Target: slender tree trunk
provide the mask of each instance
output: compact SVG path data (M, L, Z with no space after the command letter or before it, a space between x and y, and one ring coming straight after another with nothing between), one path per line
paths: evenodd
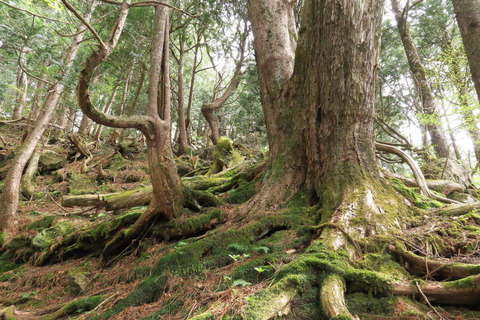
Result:
M112 93L108 102L105 107L103 111L104 113L108 114L114 102L118 87L116 85L113 89ZM100 124L99 124L95 133L94 140L98 141L100 138L104 126Z
M186 116L185 123L187 135L187 140L189 146L192 142L192 133L191 135L192 130L191 111L193 102L193 98L195 82L195 78L197 73L197 69L199 65L198 59L200 44L201 35L198 35L197 42L194 51L194 58L191 78L190 81L189 94L187 106Z
M452 0L453 5L465 49L467 56L472 77L479 101L480 101L480 22L480 0Z
M64 84L60 81L50 87L42 111L37 119L33 128L18 151L7 174L0 198L0 220L2 223L0 226L0 231L8 230L13 231L16 227L16 223L15 219L19 201L20 182L24 168L34 151L48 124L52 117L59 99L64 90ZM67 76L71 70L81 42L84 36L85 32L80 32L74 38L65 59L65 65L63 77ZM92 5L89 13L86 19L90 19L96 5ZM86 28L82 25L79 32ZM12 220L14 225L10 226Z
M12 120L17 120L22 117L25 106L27 94L28 80L27 75L20 66L17 73L16 85L17 93L16 91L15 105L12 116ZM26 53L22 50L20 54L19 60L22 65L25 65L26 61Z
M132 65L125 81L121 100L118 109L117 115L119 116L123 116L125 112L126 107L126 103L130 89L134 67L134 63L132 63ZM116 140L120 143L120 138L122 135L122 129L115 128L112 133L112 141ZM115 90L116 92L116 87Z
M447 158L449 154L448 141L446 137L445 132L441 124L441 119L437 110L433 93L426 77L426 70L421 61L420 56L411 36L405 13L405 11L401 11L397 0L391 0L392 5L400 35L415 83L422 102L422 111L428 118L427 127L436 155L442 158Z
M180 155L185 154L188 144L186 124L185 114L184 91L184 64L185 46L185 42L183 34L180 38L180 43L178 61L178 123L177 127L178 133L178 138L177 142L178 146L178 154Z

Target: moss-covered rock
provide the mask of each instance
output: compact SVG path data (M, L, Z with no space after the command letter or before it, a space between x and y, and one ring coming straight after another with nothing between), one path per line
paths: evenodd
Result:
M65 221L61 221L53 226L47 229L43 230L39 233L31 240L31 244L35 247L42 250L48 249L50 247L54 244L59 242L68 235L74 232L75 228L69 222Z
M406 186L403 182L395 178L391 178L390 180L394 188L401 194L406 198L412 201L412 202L417 208L424 209L439 208L444 206L444 204L436 200L429 199L424 197L419 194L418 188L410 188ZM441 196L444 197L444 195Z
M65 163L65 157L62 156L55 152L51 150L45 150L40 157L39 163L40 171L44 172L56 170L63 167Z

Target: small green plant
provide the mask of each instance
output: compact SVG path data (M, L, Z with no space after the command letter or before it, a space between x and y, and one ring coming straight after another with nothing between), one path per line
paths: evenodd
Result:
M254 267L255 271L257 271L259 273L265 272L267 270L261 267Z
M242 279L237 279L235 280L234 280L231 286L232 288L238 286L247 286L253 284L249 282Z
M240 255L234 254L229 254L227 255L235 261L237 261L240 257Z

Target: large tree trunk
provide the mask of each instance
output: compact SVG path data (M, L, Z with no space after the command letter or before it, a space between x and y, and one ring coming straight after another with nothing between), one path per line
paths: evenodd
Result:
M443 128L440 122L440 117L435 102L434 95L426 76L426 70L421 61L420 56L411 36L406 14L408 7L402 11L399 6L398 0L391 0L392 6L397 23L397 27L403 44L412 75L415 81L416 87L422 103L422 111L428 118L427 127L436 155L442 158L449 158L449 153L448 142Z
M373 131L376 69L379 46L379 28L381 24L382 10L382 1L323 1L311 0L304 2L301 31L295 56L295 69L292 55L296 45L292 38L293 14L290 2L270 0L258 1L250 0L249 11L252 22L263 104L270 143L270 161L266 171L266 182L261 191L250 201L248 209L276 207L300 190L310 190L321 205L321 222L342 225L344 232L336 228L324 228L314 246L319 242L324 249L334 251L344 248L353 258L359 253L347 239L344 233L348 233L354 238L367 236L369 231L351 221L352 217L360 217L375 221L382 211L382 203L374 196L380 188L378 168L375 161ZM331 318L341 315L346 318L355 319L346 309L343 297L343 279L336 274L324 279L321 294L324 312ZM385 215L380 223L390 224L397 217ZM277 311L260 319L271 319ZM374 227L375 232L383 232L381 227Z
M476 0L452 0L457 21L459 26L468 60L472 77L479 100L480 102L480 22L480 1Z
M26 164L31 157L38 143L49 123L54 112L59 99L64 90L64 86L63 81L59 81L50 87L43 107L43 111L37 119L33 128L29 133L21 147L18 151L7 174L0 198L0 221L3 221L0 225L0 231L6 230L10 231L14 230L16 226L10 227L10 221L16 223L15 218L19 202L19 196L21 177ZM61 77L66 78L73 66L74 61L81 43L85 34L83 25L79 28L79 32L74 38L65 59L65 70ZM93 12L96 4L94 4L86 18L88 22Z

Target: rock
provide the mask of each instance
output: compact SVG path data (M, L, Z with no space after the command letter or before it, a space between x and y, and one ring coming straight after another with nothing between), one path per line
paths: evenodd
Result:
M56 170L63 167L65 163L65 158L53 151L49 150L46 151L41 154L39 162L40 171L43 172L47 172L51 171Z
M66 285L66 291L76 295L80 293L86 289L89 283L89 280L86 273L81 271L75 270L69 273L69 279Z
M467 193L456 192L452 192L448 197L452 199L463 203L473 203L478 202L478 200L474 198L474 197Z

